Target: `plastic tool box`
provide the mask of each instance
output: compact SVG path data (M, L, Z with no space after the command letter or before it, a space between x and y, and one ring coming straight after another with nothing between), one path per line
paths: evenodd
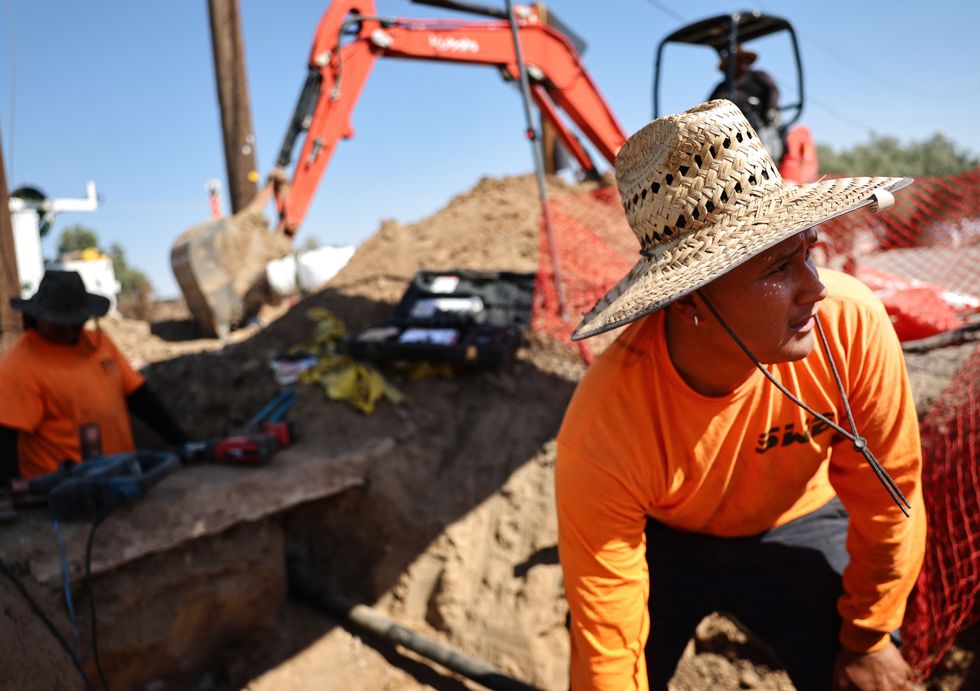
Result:
M460 364L500 364L512 358L530 322L535 280L534 274L507 272L483 272L464 270L435 271L423 270L415 275L390 318L355 335L348 340L348 350L354 357L373 360L400 361L422 360Z

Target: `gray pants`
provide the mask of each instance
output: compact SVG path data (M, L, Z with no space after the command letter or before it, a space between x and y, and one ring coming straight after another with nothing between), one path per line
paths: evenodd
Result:
M842 592L842 571L850 559L846 550L847 512L836 498L816 511L754 537L722 538L676 530L648 518L646 530L648 563L651 576L649 610L652 625L645 651L651 690L666 689L681 655L701 619L714 611L729 613L770 646L780 658L798 691L830 689L834 659L839 649L838 637L841 621L835 605Z

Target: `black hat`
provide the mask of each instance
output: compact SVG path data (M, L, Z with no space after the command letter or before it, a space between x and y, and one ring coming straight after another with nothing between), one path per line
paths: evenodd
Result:
M72 271L50 270L44 274L37 291L30 299L10 298L10 306L38 320L62 325L81 324L93 317L105 316L111 304L108 298L87 292L79 273Z

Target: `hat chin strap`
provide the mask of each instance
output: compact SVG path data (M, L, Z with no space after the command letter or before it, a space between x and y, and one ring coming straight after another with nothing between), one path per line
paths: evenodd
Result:
M911 505L897 484L869 449L866 439L860 436L837 368L833 358L819 318L814 317L818 333L839 390L851 431L849 432L831 419L811 408L779 382L761 363L725 321L700 289L698 294L709 310L728 334L752 362L773 385L793 402L852 442L854 450L863 455L884 487L906 517L910 516Z

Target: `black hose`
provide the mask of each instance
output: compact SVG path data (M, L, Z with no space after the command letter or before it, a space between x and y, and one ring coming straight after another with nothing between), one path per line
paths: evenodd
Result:
M107 509L100 513L94 520L89 533L86 546L85 567L85 590L89 603L91 623L92 651L98 675L104 691L110 691L101 664L98 646L96 611L95 603L91 583L91 553L94 536L98 527L110 513L111 509Z
M411 650L494 691L538 691L535 687L508 676L499 670L458 650L409 630L369 607L355 603L340 596L325 591L314 584L298 570L291 569L289 575L290 592L304 600L308 601L328 613L346 620L375 635Z
M28 604L32 610L44 624L72 660L73 664L79 673L87 690L96 691L96 688L87 675L77 654L72 649L59 631L30 594L20 579L0 560L0 572L11 582Z

